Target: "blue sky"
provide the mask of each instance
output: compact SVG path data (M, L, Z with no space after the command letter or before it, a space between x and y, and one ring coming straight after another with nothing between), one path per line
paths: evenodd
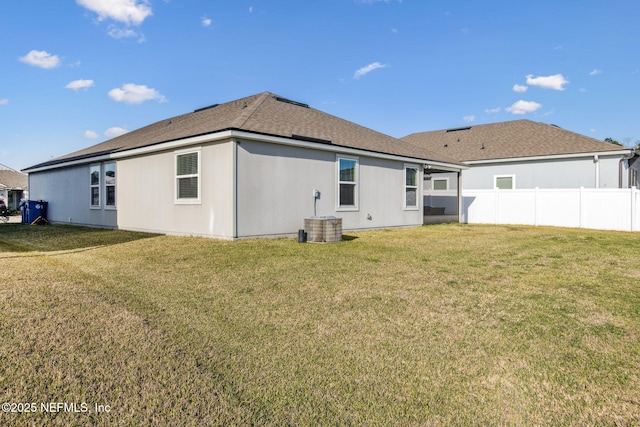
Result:
M396 137L415 132L526 118L552 124L602 140L608 136L630 146L640 141L640 37L637 30L640 8L638 0L549 1L519 2L503 0L401 0L219 0L5 0L0 3L0 163L19 169L107 140L124 132L202 107L269 91Z

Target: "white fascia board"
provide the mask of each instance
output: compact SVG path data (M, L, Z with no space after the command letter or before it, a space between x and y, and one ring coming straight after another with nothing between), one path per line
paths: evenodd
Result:
M457 171L469 168L465 166L408 157L365 150L287 138L234 130L227 130L218 132L162 143L121 151L97 157L92 157L50 165L28 171L35 172L74 165L114 159L119 159L156 152L176 149L193 145L230 139L243 139L299 147L332 152L393 160L416 164L427 164L445 170Z
M214 133L198 136L162 143L136 148L110 154L112 159L118 159L157 152L176 149L205 143L218 141L233 138L233 131L222 131Z
M463 169L468 169L468 167L455 165L454 164L432 161L428 160L376 152L366 150L334 145L329 143L325 144L280 137L269 136L240 131L233 131L233 136L242 139L253 140L313 149L317 150L348 154L356 156L363 156L400 161L415 164L430 164L441 169L449 168L452 171L457 171Z
M235 138L241 140L249 140L318 150L386 159L394 160L417 164L423 163L427 163L442 169L448 168L454 171L465 169L468 167L439 162L433 162L426 159L419 159L352 148L282 137L266 135L243 131L235 130L224 131L180 140L124 151L112 154L112 158L121 158L158 151L173 149L180 147L203 143Z
M597 156L616 156L627 155L634 150L628 149L630 150L622 150L599 152L576 153L568 154L551 155L543 156L519 157L512 158L494 159L465 161L463 162L469 165L476 165L496 163L504 163L519 162L545 160L565 159L576 158L585 158Z
M461 166L455 165L455 166L451 164L432 161L428 161L424 163L425 169L435 169L443 171L452 172L457 172L463 170L467 170L471 167L460 165ZM428 167L431 166L431 168Z
M80 159L63 162L32 169L26 169L29 173L78 165L111 160L116 160L128 157L179 148L209 142L231 138L231 131L224 131L216 133L193 137L162 143L146 146L94 157L87 157Z
M36 168L28 168L24 169L25 173L30 173L39 172L47 170L58 169L56 168L66 167L85 164L94 163L108 160L112 158L109 154L99 156L67 161L68 162L63 162Z

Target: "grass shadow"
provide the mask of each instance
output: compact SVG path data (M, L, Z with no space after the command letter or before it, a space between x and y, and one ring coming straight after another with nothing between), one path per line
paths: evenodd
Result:
M73 250L114 245L149 238L156 237L156 234L115 230L66 225L59 225L35 226L19 224L3 224L0 228L0 252L7 252L22 253L35 251L42 252Z
M342 241L352 241L358 239L359 237L352 235L344 235L343 233L342 237Z

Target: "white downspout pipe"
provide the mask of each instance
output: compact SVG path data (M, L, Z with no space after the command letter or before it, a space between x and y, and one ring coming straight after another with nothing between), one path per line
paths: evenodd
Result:
M595 188L599 188L600 186L600 172L599 161L599 157L598 155L594 155L595 171Z
M627 155L623 156L619 161L619 188L623 188L623 169L625 162L627 162L635 156L636 155L632 152ZM628 181L627 185L629 188L632 184L628 177Z

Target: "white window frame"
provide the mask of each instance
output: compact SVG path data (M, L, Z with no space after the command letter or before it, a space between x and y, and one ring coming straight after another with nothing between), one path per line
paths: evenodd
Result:
M450 189L450 184L449 177L444 177L436 178L432 177L431 180L431 190L435 192L440 192L449 191ZM435 186L435 182L436 180L441 181L445 181L446 185L446 189L436 189Z
M359 211L359 183L360 179L359 176L360 166L358 157L342 155L336 155L336 211ZM342 160L355 161L355 181L340 181L340 161ZM340 203L340 188L341 184L350 184L354 185L354 205L346 205L342 206Z
M117 206L117 179L118 175L117 172L117 167L116 162L105 162L103 167L104 187L104 203L105 209L115 210ZM106 175L107 169L109 165L113 165L114 169L115 176L115 180L113 184L108 184ZM113 187L114 191L114 204L108 204L108 194L107 187Z
M101 209L102 194L102 190L101 186L102 182L102 169L101 164L90 164L89 169L89 179L90 189L89 200L91 209ZM94 184L92 181L93 172L97 169L98 175L98 184ZM94 197L93 196L94 189L98 190L97 204L93 204Z
M497 182L498 178L511 178L512 180L512 188L510 189L516 189L516 175L514 174L507 174L505 175L494 175L493 181L494 185L494 189L498 189Z
M403 168L403 210L420 210L420 199L422 194L420 190L420 166L413 164L405 164ZM406 184L407 170L410 169L416 169L416 186ZM415 205L407 205L407 190L412 190L410 189L415 189L416 196Z
M201 166L202 158L201 147L194 148L176 151L174 153L174 204L201 204L202 184L202 178L201 180L202 170ZM197 153L197 174L182 175L178 175L178 156ZM179 179L186 178L193 178L193 177L197 178L197 198L179 198L179 184L178 186Z

